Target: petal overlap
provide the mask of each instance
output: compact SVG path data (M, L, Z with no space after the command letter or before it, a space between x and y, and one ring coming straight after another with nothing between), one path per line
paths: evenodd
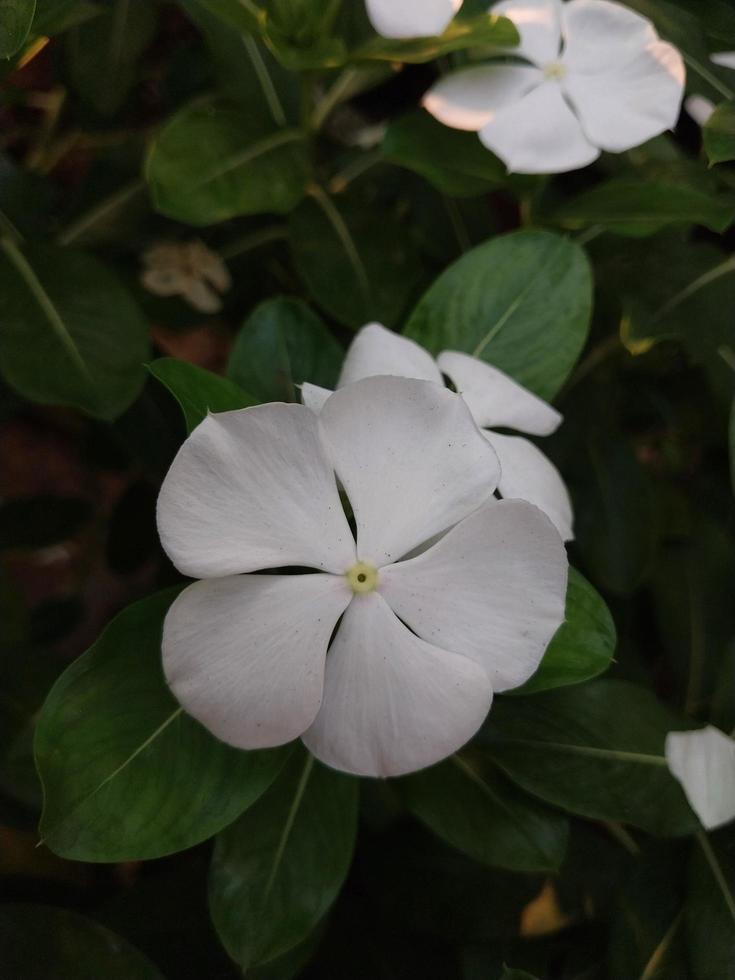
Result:
M526 58L537 65L543 66L556 60L559 55L561 43L562 0L505 0L493 6L492 12L508 18L515 24L521 37L521 44L512 51Z
M377 323L371 323L362 328L355 337L348 350L338 382L340 387L374 376L396 376L434 382L442 385L442 376L432 356L417 343Z
M494 65L490 64L461 69L446 75L433 86L424 98L423 105L437 120L450 127L470 131L478 131L494 119L499 112L515 105L530 91L543 80L542 72L538 68L528 65Z

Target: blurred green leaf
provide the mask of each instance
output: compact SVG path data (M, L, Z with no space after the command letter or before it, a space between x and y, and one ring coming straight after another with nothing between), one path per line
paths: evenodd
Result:
M179 111L161 130L152 145L146 164L146 174L155 206L163 214L193 225L213 224L237 216L272 212L287 213L297 205L304 195L309 175L309 166L303 134L296 128L273 129L265 126L244 109L216 102L207 101L193 104Z
M535 977L525 971L509 968L506 965L499 980L536 980Z
M260 5L253 0L193 0L193 3L198 5L217 17L230 26L242 33L251 33L259 31L262 25L262 11Z
M397 40L380 37L374 38L352 53L352 57L357 60L374 59L396 62L421 63L435 60L452 52L472 47L498 48L515 47L519 42L519 34L513 23L507 18L486 13L470 19L454 19L442 36L436 37ZM493 53L514 53L503 51Z
M165 682L161 666L160 641L163 619L179 589L162 592L132 605L115 618L92 648L68 668L50 692L38 725L35 749L38 769L44 788L44 809L40 829L44 841L56 854L76 860L103 862L150 859L177 852L209 838L231 822L266 790L283 764L284 750L242 753L213 738L176 703Z
M54 36L82 23L102 13L103 7L93 0L37 0L36 9L31 32L33 36Z
M718 980L735 975L735 838L731 827L707 838L702 832L698 839L699 846L694 849L689 870L689 888L686 907L686 935L693 980Z
M594 678L610 666L616 648L616 633L614 621L602 597L576 569L570 567L566 604L566 618L551 642L536 673L521 687L508 693L512 695L523 695L575 684Z
M163 976L147 958L120 936L78 913L48 906L24 904L5 904L0 907L0 960L6 980L113 980L163 980Z
M327 388L335 388L344 352L318 316L313 313L305 303L295 299L275 298L264 302L252 312L241 328L232 350L228 367L229 377L264 401L300 402L298 386L305 381Z
M517 871L557 871L563 861L568 838L568 822L564 816L538 803L514 787L506 778L463 752L427 770L413 774L392 784L411 811L440 837L472 858L485 864Z
M243 970L279 957L303 941L328 910L340 890L351 861L356 830L358 781L320 765L302 749L297 749L272 787L235 823L218 836L212 863L209 894L212 918L225 948Z
M0 58L9 58L20 50L29 34L33 20L37 0L0 0Z
M166 387L178 402L183 412L189 434L210 412L215 413L245 408L258 404L258 401L229 379L221 377L200 367L172 358L161 358L148 365L149 372Z
M735 159L735 101L731 100L720 104L704 126L703 131L704 146L710 164L714 164L729 161Z
M474 355L499 368L545 399L552 399L570 373L586 340L592 308L592 277L583 249L562 237L545 231L521 231L491 239L461 257L440 276L420 301L406 325L405 334L438 355L442 350L456 350Z
M490 757L523 789L554 805L588 818L629 823L662 837L693 833L699 826L677 781L670 775L664 755L664 741L668 731L685 728L688 724L659 703L648 690L622 681L604 680L518 699L500 699L493 707L480 741Z
M735 492L735 401L733 401L733 405L731 410L729 430L729 447L730 465L731 481L734 494Z
M99 418L112 419L120 415L138 395L144 380L143 364L148 352L147 325L129 293L106 267L93 257L65 249L35 245L22 249L6 238L0 241L0 292L4 296L3 328L0 332L0 367L9 383L28 399L46 404L71 405Z

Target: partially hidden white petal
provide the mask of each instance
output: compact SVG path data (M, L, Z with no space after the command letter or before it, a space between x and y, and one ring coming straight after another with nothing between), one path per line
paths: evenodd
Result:
M347 352L338 383L338 388L369 377L381 375L411 378L442 383L441 374L432 356L419 344L376 323L372 323L362 328L356 335Z
M521 685L537 670L550 639L564 620L568 562L560 536L547 517L531 504L518 500L492 502L458 524L427 551L417 557L382 570L379 589L390 606L405 623L427 642L473 659L487 671L493 691L499 692Z
M355 544L340 501L333 470L320 440L317 416L303 405L269 404L207 417L184 442L165 479L158 500L158 529L164 549L181 573L200 579L281 566L306 566L342 574L355 560Z
M384 37L392 38L430 37L442 34L462 4L463 0L366 0L367 12L375 30Z
M433 116L446 126L463 130L478 131L502 109L512 106L535 86L541 83L543 76L539 69L526 65L483 65L463 69L447 74L436 83L424 97L423 105Z
M561 46L561 22L562 4L561 0L505 0L491 8L493 13L504 16L513 21L521 37L520 47L512 49L512 53L521 55L538 65L543 66L558 59Z
M369 776L397 776L430 766L461 748L477 731L490 709L492 693L486 672L469 659L438 649L415 636L400 622L377 592L355 598L347 609L327 659L323 704L312 727L302 737L308 749L325 764L353 774Z
M205 280L192 278L186 285L182 291L182 295L191 306L200 312L207 314L213 314L220 311L222 307L222 300L216 291L208 285Z
M689 802L705 828L711 830L735 819L735 741L711 725L696 731L671 732L666 736L665 751L669 769L681 784Z
M163 636L163 665L167 682L183 707L219 739L244 750L281 745L301 735L314 719L321 705L327 647L333 630L352 595L343 577L316 573L289 576L267 575L232 576L193 584L176 599L165 620Z
M503 161L511 172L531 174L568 172L586 166L599 156L599 151L586 137L578 120L565 101L558 83L554 81L548 81L533 90L515 105L501 112L480 130L480 140Z
M446 351L439 355L438 363L442 372L448 376L467 403L477 424L482 427L506 427L534 435L548 435L554 432L562 422L562 415L544 401L500 370L475 357L460 352Z
M535 505L549 517L564 541L573 539L573 515L570 497L560 473L539 448L524 438L488 432L486 436L498 455L501 465L501 478L498 489L503 498L525 500Z
M705 125L714 113L716 108L715 104L710 100L705 97L697 95L692 95L686 99L684 104L686 111L693 120L701 127Z
M601 149L612 152L624 152L672 128L676 123L681 109L686 73L681 55L673 46L661 41L654 41L628 63L599 74L572 72L561 82L565 92L578 114L587 139Z
M314 412L318 414L327 400L334 391L306 382L301 385L301 397L302 403Z
M622 69L651 44L659 40L653 24L646 18L619 3L608 0L570 0L562 6L562 31L565 43L563 61L569 70L597 74L612 69Z
M356 517L358 558L379 567L400 558L427 539L456 523L491 497L499 478L499 463L474 421L462 398L436 383L391 377L368 378L340 389L328 399L319 417L324 443L329 447L334 466Z
M735 69L735 51L728 51L726 52L716 52L711 55L711 61L715 64L719 66L731 69Z

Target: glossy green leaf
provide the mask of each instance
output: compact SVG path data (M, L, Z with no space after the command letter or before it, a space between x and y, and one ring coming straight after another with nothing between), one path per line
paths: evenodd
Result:
M0 959L3 975L8 980L109 980L163 980L163 976L147 958L120 936L99 924L75 912L50 906L23 904L5 904L0 907Z
M489 755L518 785L551 804L588 818L629 823L663 837L693 833L699 825L676 780L670 775L664 755L664 740L670 730L685 728L687 723L660 704L648 690L623 681L604 680L557 690L522 699L500 699L492 709L481 740Z
M35 12L36 0L0 0L0 58L9 58L19 51L29 34Z
M91 649L69 667L49 693L37 730L35 750L45 798L40 830L45 843L59 855L77 860L106 862L149 859L180 851L209 838L229 824L266 790L283 764L283 750L242 753L218 741L184 713L167 688L161 667L160 640L164 616L178 590L168 590L131 605L114 619Z
M689 871L689 885L686 908L686 931L689 959L694 980L718 980L735 975L735 859L732 830L725 829L712 836L701 835L692 855Z
M541 231L522 231L492 239L467 253L445 271L423 297L407 323L405 333L437 355L443 350L463 351L493 364L545 399L552 399L567 378L586 341L592 309L592 276L583 249L559 235Z
M412 812L440 837L472 858L485 864L517 871L557 871L564 857L568 838L568 822L563 815L542 805L518 790L504 777L467 753L452 757L439 765L394 782L394 787Z
M714 164L729 161L735 159L735 101L731 100L723 103L718 106L703 128L703 135L704 147L710 163Z
M374 59L395 62L421 63L434 60L450 53L471 47L498 48L514 48L519 42L518 30L508 18L485 14L469 19L454 19L441 37L406 39L391 39L380 37L368 42L352 54L357 60ZM504 51L499 53L513 53Z
M148 327L132 297L112 273L96 259L82 253L46 246L29 246L24 250L4 238L0 244L0 291L3 297L3 326L0 335L0 367L8 382L28 399L46 404L70 405L102 418L113 419L122 413L138 395L144 380L143 364L148 354Z
M155 206L163 214L194 225L205 225L223 221L236 216L273 212L281 214L291 211L303 197L309 176L309 164L303 133L297 128L274 129L272 124L266 127L256 114L221 102L199 101L180 110L163 128L154 140L147 160L146 174Z
M243 969L275 959L302 942L324 916L338 894L350 865L356 830L358 781L323 767L303 750L297 749L274 784L253 807L217 838L210 879L210 906L214 924L229 954Z
M197 366L172 358L160 358L147 366L150 373L165 386L179 403L185 418L188 432L192 431L210 412L215 413L245 408L258 404L257 400L244 391L232 381Z
M522 695L580 683L598 676L610 666L615 650L617 638L614 621L602 597L579 572L570 567L566 603L566 618L548 648L537 672L521 687L508 693L514 695Z
M255 309L245 322L234 344L228 367L229 377L263 401L300 402L298 386L305 381L327 388L335 388L344 352L322 321L305 303L295 299L278 298L265 301Z

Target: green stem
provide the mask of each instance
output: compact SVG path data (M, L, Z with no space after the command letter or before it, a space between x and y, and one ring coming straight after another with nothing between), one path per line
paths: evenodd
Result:
M310 127L315 133L320 130L328 117L338 104L344 100L348 95L354 80L359 74L359 69L351 67L343 71L314 109L310 121Z
M651 323L656 323L687 299L709 284L726 275L735 271L735 256L732 256L712 269L700 276L668 301L653 315Z
M735 98L735 92L724 83L711 71L690 55L682 51L682 56L687 66L697 73L704 80L714 88L727 99L730 100Z
M276 225L266 227L234 241L234 242L218 250L222 260L228 261L268 243L287 239L287 231L285 226Z
M66 246L80 238L92 227L131 200L144 190L146 186L142 180L137 180L124 186L86 212L60 232L57 238L58 244Z

